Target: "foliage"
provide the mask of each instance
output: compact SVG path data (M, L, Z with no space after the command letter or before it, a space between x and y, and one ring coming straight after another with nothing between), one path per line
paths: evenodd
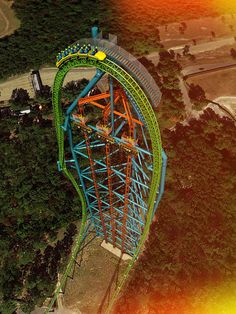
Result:
M74 190L71 185L58 174L55 163L57 152L57 147L51 123L49 124L43 119L36 119L30 115L22 117L19 121L13 117L0 121L1 152L0 159L1 166L0 173L0 201L1 205L0 224L0 238L1 274L0 278L1 304L1 313L8 313L5 309L9 308L9 313L13 313L14 303L20 304L26 313L30 312L36 304L40 306L46 298L52 294L57 280L57 272L69 254L76 228L69 223L80 218L80 206ZM68 228L61 240L57 241L58 231Z
M72 102L80 93L85 87L88 83L89 82L88 80L84 78L85 79L75 81L71 81L66 84L62 89L62 96L65 100L65 102Z
M195 106L195 109L201 110L202 106L207 102L205 92L203 89L200 85L191 83L189 86L189 89L188 94L191 100Z
M183 49L183 54L184 56L188 54L190 51L190 46L189 45L185 45Z
M234 170L235 158L235 128L229 120L217 117L213 112L207 110L199 121L193 119L188 127L177 124L175 131L165 131L164 142L169 159L165 197L159 209L159 222L153 224L145 254L141 258L128 288L127 299L122 299L124 303L123 308L127 308L130 301L129 297L139 297L142 303L145 293L150 304L159 304L167 300L168 293L180 300L188 288L202 287L215 279L218 283L226 277L233 274L234 255L235 249L230 236L234 229L235 187ZM33 310L35 304L40 305L54 290L58 272L69 253L73 236L76 231L74 226L68 224L79 217L78 199L70 185L57 172L55 165L57 147L51 127L50 122L43 120L37 111L35 116L23 117L19 126L17 120L9 119L0 122L1 151L0 160L0 197L2 208L0 219L0 233L1 267L0 288L2 292L0 309L1 313L13 313L17 302L25 313ZM96 21L102 29L119 35L119 44L136 55L142 55L153 49L160 50L160 62L157 68L143 57L143 61L160 87L164 98L160 108L161 119L182 118L184 114L184 106L178 78L181 69L172 52L165 51L160 44L158 25L190 18L214 14L204 3L174 0L164 1L91 1L62 1L16 0L13 5L17 15L21 21L21 27L13 35L0 39L0 79L27 71L32 68L38 68L44 64L53 64L56 53L79 38L90 36L90 26ZM78 84L71 83L63 89L65 100L71 101L78 92ZM42 95L37 95L39 102L48 100L49 91L47 87ZM57 240L58 232L67 228L62 240ZM173 15L173 5L177 7ZM136 306L140 305L137 299ZM182 22L182 28L186 28Z
M182 28L186 29L186 23L182 20L204 16L215 15L218 13L212 10L205 2L193 1L190 6L188 0L183 0L180 5L179 0L172 0L158 1L158 3L154 0L145 2L137 0L133 1L84 0L76 1L72 0L64 1L60 0L56 1L48 0L43 1L27 0L16 0L12 6L21 22L20 28L13 34L4 38L0 39L0 69L1 67L0 79L28 71L33 68L36 69L45 64L55 64L54 56L68 45L81 38L90 36L90 27L96 22L105 33L109 32L119 36L119 44L131 52L140 56L152 50L160 50L160 40L158 26L164 24L172 22L182 22ZM175 9L175 14L173 14L173 6Z
M90 29L95 19L100 23L104 24L105 18L107 11L106 5L99 1L86 0L78 1L71 0L67 1L58 0L58 1L47 0L43 1L37 0L15 0L13 6L13 8L21 22L21 26L14 34L0 39L0 79L13 75L25 72L31 69L37 69L44 64L55 64L55 58L56 54L70 44L81 38L90 37Z
M36 113L36 115L40 113L40 112L46 114L52 113L52 94L51 87L47 85L43 85L40 91L36 91L35 99L32 101L31 110L32 114Z
M209 313L204 310L200 312L196 311L205 305L200 301L207 299L210 304L215 304L214 295L218 295L224 285L228 291L227 298L234 295L236 272L236 244L235 239L236 217L236 196L234 192L236 188L236 142L235 135L236 127L232 120L225 118L221 118L210 109L206 109L198 120L192 119L188 125L177 124L174 130L165 130L163 137L164 146L168 157L168 164L165 195L158 209L158 220L152 224L148 240L146 244L144 253L138 261L130 281L115 309L115 313L142 313L146 312L163 314L176 313L180 314L197 313ZM227 306L221 311L228 311Z
M148 70L153 77L157 84L160 88L162 94L162 98L160 106L157 113L159 120L163 121L167 121L171 119L175 119L180 120L184 117L184 105L182 95L180 88L180 82L179 78L181 67L179 63L175 59L175 55L173 51L169 52L163 48L160 51L160 59L158 65L156 66L150 61L143 57L138 59Z
M150 61L144 57L138 59L145 66L156 82L160 89L162 94L162 98L157 114L160 120L168 120L172 118L182 119L184 115L184 105L181 92L179 82L180 84L179 78L181 67L179 63L174 59L175 57L173 53L169 52L162 48L160 52L160 61L156 67L151 61Z
M30 98L28 93L27 90L23 89L24 88L20 88L18 89L14 89L12 92L11 99L10 101L12 109L22 109L26 108L29 102Z
M192 83L189 86L189 96L192 100L196 100L201 101L206 99L205 93L203 89L200 85L196 85Z
M45 102L47 103L51 101L51 97L52 95L51 91L51 87L47 85L43 85L40 91L38 89L36 92L36 99L41 101L38 102Z
M216 9L216 6L210 5L208 1L193 0L190 5L189 0L158 0L160 1L152 0L145 1L137 0L130 1L122 0L119 1L114 0L106 2L111 12L107 17L106 22L109 26L109 31L119 35L119 44L123 47L136 55L141 56L153 50L159 50L160 44L158 27L170 23L179 22L181 27L181 31L185 31L187 27L185 20L198 18L208 16L215 16L219 14Z

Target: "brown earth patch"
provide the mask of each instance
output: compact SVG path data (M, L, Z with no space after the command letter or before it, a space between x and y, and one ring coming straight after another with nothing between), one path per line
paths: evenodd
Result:
M0 0L0 38L4 37L11 34L17 29L20 27L20 22L16 16L12 8L13 1L8 1Z

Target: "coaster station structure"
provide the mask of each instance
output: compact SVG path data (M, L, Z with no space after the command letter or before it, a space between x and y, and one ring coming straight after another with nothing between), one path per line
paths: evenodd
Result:
M144 67L131 55L113 42L102 38L95 26L92 30L92 38L78 41L58 54L56 64L58 68L53 87L53 102L55 123L59 152L58 169L63 172L72 182L81 200L82 214L82 223L69 263L48 309L50 310L72 267L82 243L93 226L97 235L125 253L129 254L132 258L113 297L110 307L116 298L146 239L153 216L163 193L164 187L166 163L166 156L162 148L159 128L154 110L160 102L161 93L154 80ZM95 71L94 76L66 110L61 107L61 91L66 74L73 68L89 67Z

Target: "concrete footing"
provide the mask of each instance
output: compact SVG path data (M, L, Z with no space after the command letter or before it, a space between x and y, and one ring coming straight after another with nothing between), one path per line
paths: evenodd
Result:
M120 258L122 256L122 260L126 261L127 260L131 260L132 258L131 256L125 253L122 255L122 253L120 249L116 248L114 248L112 244L107 242L107 244L104 239L101 245L104 248L113 254Z

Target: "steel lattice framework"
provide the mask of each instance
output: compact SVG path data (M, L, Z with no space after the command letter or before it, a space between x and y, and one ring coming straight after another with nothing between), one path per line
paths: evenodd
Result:
M68 55L58 63L59 69L55 78L53 90L53 101L55 124L59 149L58 169L63 172L71 181L80 196L82 207L82 225L74 247L70 261L61 281L61 286L63 286L70 271L82 242L89 230L88 222L95 227L96 234L120 249L124 253L130 254L132 259L119 285L113 300L121 288L147 236L152 219L164 190L164 185L166 162L166 157L162 148L160 134L154 109L160 101L160 92L152 78L141 64L136 59L121 48L110 42L97 37L92 39L85 39L75 43L73 47L90 47L79 51L73 48ZM66 111L61 110L61 91L64 79L71 68L90 67L96 69L95 75ZM92 46L106 57L98 58L84 50L92 50ZM104 90L94 91L102 80L106 82ZM49 309L53 304L59 292L60 286L52 299Z

